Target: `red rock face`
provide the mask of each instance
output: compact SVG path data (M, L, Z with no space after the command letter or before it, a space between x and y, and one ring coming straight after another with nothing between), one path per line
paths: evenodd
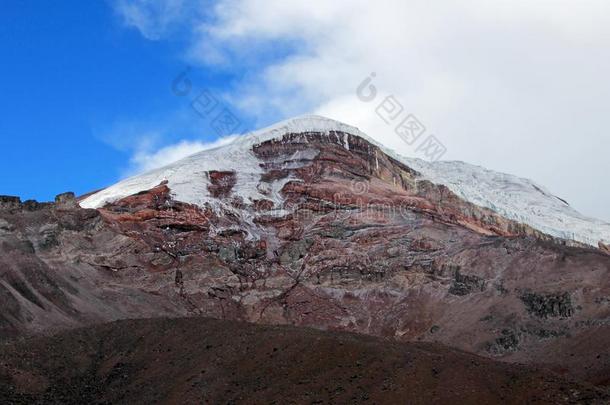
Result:
M208 186L208 190L213 197L218 198L225 198L229 197L234 186L236 182L236 176L235 172L223 171L209 171L209 177L210 183Z
M174 201L166 183L95 210L67 209L52 205L28 209L22 204L9 204L0 210L1 292L6 306L0 313L0 329L5 336L68 327L104 320L165 315L171 316L196 315L271 324L289 324L383 336L399 340L436 341L481 355L512 361L547 365L558 371L607 385L610 372L610 257L596 249L571 246L456 197L448 188L417 179L416 172L387 156L366 141L351 136L349 151L342 146L343 134L315 134L295 135L257 145L253 150L264 169L259 186L262 191L283 180L283 207L277 207L272 200L234 201L238 172L209 172L211 196L229 204L201 207Z

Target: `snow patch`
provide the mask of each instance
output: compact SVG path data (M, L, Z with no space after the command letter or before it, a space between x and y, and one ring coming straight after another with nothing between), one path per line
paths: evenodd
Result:
M458 161L425 162L419 159L408 159L404 158L403 162L420 173L433 183L445 185L457 195L474 204L488 208L509 219L526 224L542 232L559 238L576 241L597 247L599 241L610 241L610 224L583 215L546 189L530 180L507 174L493 171L477 166Z

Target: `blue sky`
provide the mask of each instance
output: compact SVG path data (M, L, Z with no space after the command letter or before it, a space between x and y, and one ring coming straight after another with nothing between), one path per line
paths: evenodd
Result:
M172 93L172 81L188 66L182 53L184 45L179 31L173 34L171 40L149 41L137 31L124 26L111 4L103 1L63 1L59 2L6 0L0 13L0 47L3 61L0 65L0 109L0 146L4 152L0 164L0 194L18 195L25 199L50 200L58 193L69 190L83 193L109 185L130 171L129 162L135 150L143 142L159 147L180 140L213 141L218 135L210 127L210 120L202 118L190 109L188 97L179 97ZM238 72L215 72L211 69L191 69L189 76L193 84L193 97L199 89L210 88L219 98ZM248 119L242 119L245 128Z
M377 102L391 96L404 107L403 115L412 114L447 148L443 159L463 161L534 180L585 214L610 221L610 189L608 185L610 138L610 115L606 112L610 96L610 3L606 0L514 0L438 0L332 0L112 0L82 1L4 0L0 14L0 101L1 193L46 200L68 189L82 194L111 184L124 177L165 164L224 141L225 130L218 131L212 120L224 107L242 124L236 132L257 128L298 114L315 113L354 125L385 145L406 156L421 157L416 144L408 145L376 113ZM220 105L213 115L202 117L189 105L206 88ZM356 96L356 88L374 71L379 99L367 104ZM185 97L172 93L172 82L188 66L192 89Z

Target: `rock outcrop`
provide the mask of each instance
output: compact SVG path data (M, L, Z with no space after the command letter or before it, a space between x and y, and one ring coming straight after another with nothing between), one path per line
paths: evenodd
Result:
M72 192L67 192L57 195L55 198L55 205L57 209L71 209L79 207L79 206L74 193Z

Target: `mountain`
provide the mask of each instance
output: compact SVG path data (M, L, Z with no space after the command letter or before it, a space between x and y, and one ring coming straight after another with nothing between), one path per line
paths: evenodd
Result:
M489 209L509 219L524 224L555 237L596 246L601 242L606 244L610 243L610 224L586 217L574 210L563 200L554 196L543 187L529 180L471 165L461 162L428 162L401 156L379 144L356 128L320 116L304 116L288 120L250 134L226 146L202 152L160 169L121 182L85 199L81 204L84 208L99 208L105 204L144 190L148 190L166 181L176 200L204 207L206 204L217 205L219 201L208 192L209 179L202 180L209 171L230 171L235 173L236 182L231 191L231 196L239 197L245 202L269 198L258 189L259 177L264 171L260 160L252 151L253 146L266 142L279 141L287 134L317 134L328 137L335 133L334 141L350 151L350 139L359 138L371 144L375 153L382 153L418 172L417 178L448 187L451 191L464 200ZM279 192L286 182L294 179L284 178L271 189L275 209L281 209L282 199ZM305 165L309 156L293 157L293 164Z
M305 328L262 326L201 318L182 319L153 319L118 322L59 334L53 337L38 337L0 346L0 402L5 403L55 403L59 404L106 403L221 403L260 404L283 403L364 403L387 404L403 403L407 397L410 404L450 403L490 403L521 404L534 401L547 404L579 403L602 404L610 400L610 395L585 384L580 384L539 369L500 363L430 343L399 343L360 335L318 331Z
M49 333L116 320L138 318L200 316L264 324L281 324L371 335L403 342L435 342L504 362L530 364L603 387L610 385L610 261L608 224L583 217L545 189L529 181L457 162L429 163L396 155L350 126L317 116L296 118L256 132L223 147L199 153L160 169L131 178L78 200L70 193L59 195L54 203L21 202L17 197L0 197L0 296L4 304L0 312L0 336L9 339L31 334Z

